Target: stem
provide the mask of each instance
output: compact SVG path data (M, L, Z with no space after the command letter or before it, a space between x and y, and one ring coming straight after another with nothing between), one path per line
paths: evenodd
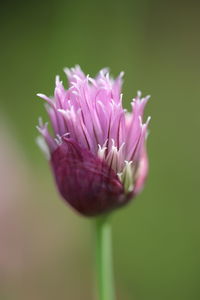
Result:
M111 225L109 222L108 217L109 216L106 215L96 218L95 223L96 246L96 264L97 282L97 286L98 290L99 300L115 300L114 285L113 279L112 256L112 244L111 229Z

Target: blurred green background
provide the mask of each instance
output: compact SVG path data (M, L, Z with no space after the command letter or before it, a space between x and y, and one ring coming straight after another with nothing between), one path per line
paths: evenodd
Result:
M133 203L113 214L113 237L117 299L130 300L180 300L200 299L200 228L199 173L200 87L199 83L200 71L200 27L199 10L200 6L197 1L160 1L156 0L132 1L39 1L12 1L2 3L0 13L0 104L0 138L0 296L0 300L40 300L67 299L71 300L94 299L93 251L91 221L78 216L60 200L46 161L35 143L37 133L35 126L39 115L47 119L42 101L35 96L38 91L49 95L53 94L55 74L59 74L66 84L62 69L79 63L83 70L93 76L102 67L109 66L114 77L122 70L126 72L123 90L124 104L129 109L129 103L139 89L152 96L147 108L147 114L152 116L148 146L150 161L150 174L145 190Z

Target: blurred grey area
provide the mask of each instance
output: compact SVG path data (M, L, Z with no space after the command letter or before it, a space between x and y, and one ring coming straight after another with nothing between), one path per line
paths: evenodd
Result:
M59 74L67 88L63 68L79 64L85 72L93 76L103 67L108 66L115 77L122 69L125 73L123 90L124 106L129 109L131 100L139 89L145 94L151 94L151 99L147 107L146 116L152 115L148 145L150 164L150 172L147 184L142 194L129 205L115 212L112 219L116 285L117 289L117 299L130 300L190 300L200 299L200 242L199 161L200 141L199 137L200 123L200 90L199 86L200 68L199 3L195 1L186 2L176 1L161 2L156 0L132 1L56 1L12 1L2 3L0 13L0 169L0 300L52 300L57 298L74 300L85 299L94 299L93 240L92 221L78 216L65 204L57 193L48 163L36 145L35 140L38 134L35 127L39 116L47 120L43 102L35 96L37 92L53 95L55 75Z

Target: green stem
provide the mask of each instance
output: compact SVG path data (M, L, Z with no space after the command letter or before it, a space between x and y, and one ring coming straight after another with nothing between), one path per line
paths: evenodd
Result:
M112 247L111 228L111 224L109 223L108 216L103 216L96 218L95 223L96 248L96 259L97 281L97 286L98 290L99 300L114 300L115 296L113 280L112 255Z

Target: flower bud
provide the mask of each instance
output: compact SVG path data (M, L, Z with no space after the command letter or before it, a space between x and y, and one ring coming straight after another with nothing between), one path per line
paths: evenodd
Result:
M132 113L128 113L123 109L122 104L121 86L122 84L122 72L116 80L112 79L106 69L100 71L96 78L91 78L83 73L79 66L74 68L65 70L69 83L69 89L65 90L60 80L56 76L56 86L53 98L49 98L43 94L39 94L47 103L46 107L54 133L54 138L48 131L47 124L43 124L40 119L38 129L43 137L43 141L39 138L38 142L49 158L58 188L64 200L72 206L78 212L86 216L96 216L100 214L106 213L125 204L142 190L148 171L148 160L145 146L145 142L147 134L147 129L150 118L148 118L146 123L142 123L144 108L150 96L141 99L141 92L138 92L137 96L132 102Z

